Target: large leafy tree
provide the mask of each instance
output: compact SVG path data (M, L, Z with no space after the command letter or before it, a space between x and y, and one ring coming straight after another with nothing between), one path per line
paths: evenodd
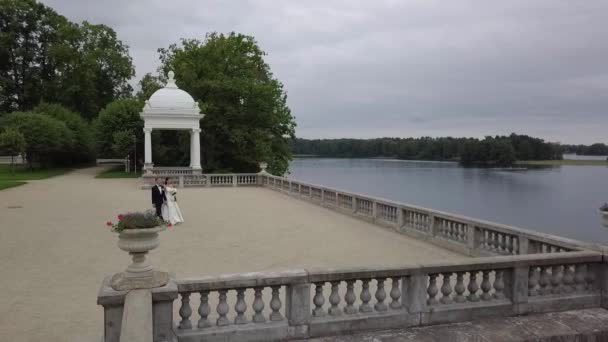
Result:
M125 145L124 140L126 140L125 136L129 135L136 138L138 142L138 150L142 151L143 127L143 121L139 115L142 109L142 103L138 100L134 98L126 98L113 101L104 108L93 123L98 154L102 157L111 157L115 156L121 158L125 157L123 149L119 151L115 148L117 143L117 139L121 140L120 145ZM114 137L116 132L126 132L122 133L118 137Z
M68 165L72 163L71 153L69 152L73 150L74 140L74 134L63 122L50 116L31 112L13 112L3 117L0 122L0 126L17 129L23 136L26 143L25 147L26 157L30 168L34 166L39 166L46 167L56 165Z
M74 142L70 151L65 151L70 153L70 157L73 163L84 163L92 161L95 155L95 149L91 125L87 122L79 115L63 106L58 104L48 103L43 102L33 109L34 112L50 116L62 122L70 129L74 136Z
M94 118L100 109L117 97L130 93L132 89L127 82L134 74L134 70L127 46L117 39L116 34L111 28L103 25L94 25L87 22L80 24L72 23L51 9L33 0L0 0L0 112L4 112L29 110L43 100L60 103L88 118Z
M191 39L183 39L180 44L175 44L159 50L161 62L160 72L165 75L170 69L175 72L178 85L201 103L206 117L201 121L202 134L201 139L204 168L210 171L220 170L238 172L257 171L257 162L268 161L270 171L281 174L287 170L291 155L287 140L294 137L295 121L286 102L286 94L281 83L273 77L269 66L264 60L264 54L253 37L235 33L226 34L210 33L203 40Z
M12 173L14 169L14 157L19 155L20 153L22 156L25 152L26 144L25 137L17 130L13 128L9 128L0 134L0 154L5 155L11 156L11 166L10 168Z

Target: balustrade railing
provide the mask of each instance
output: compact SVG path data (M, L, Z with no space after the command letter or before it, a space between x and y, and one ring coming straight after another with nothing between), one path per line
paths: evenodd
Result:
M577 241L509 226L400 203L321 186L286 178L265 174L257 176L262 178L259 184L318 204L386 226L393 227L396 231L437 244L450 250L475 256L504 255L514 255L534 253L557 253L583 250L587 247Z
M390 268L338 270L299 270L283 272L235 274L175 280L175 294L165 292L158 300L166 301L178 297L174 302L175 308L156 306L155 320L166 321L175 310L179 313L172 329L178 341L191 341L231 339L257 341L271 341L324 336L363 330L399 328L410 326L466 321L483 313L483 316L508 316L520 314L557 311L600 306L607 286L602 280L608 270L601 253L584 251L580 252L524 255L509 255L468 259L462 261ZM98 302L109 310L115 310L119 294L115 292L99 297Z

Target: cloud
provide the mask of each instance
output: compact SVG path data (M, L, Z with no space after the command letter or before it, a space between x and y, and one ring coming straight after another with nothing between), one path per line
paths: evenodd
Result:
M154 72L159 63L156 49L178 41L181 37L200 38L208 31L235 31L253 35L268 54L267 61L288 92L288 101L298 123L297 135L305 137L444 136L480 136L516 132L540 136L548 140L569 143L588 143L605 140L608 123L608 39L605 15L608 11L608 2L594 1L536 0L487 1L391 0L373 1L351 0L272 0L226 1L218 0L136 1L48 0L43 2L74 21L87 20L112 26L129 46L137 71L137 79L147 72Z

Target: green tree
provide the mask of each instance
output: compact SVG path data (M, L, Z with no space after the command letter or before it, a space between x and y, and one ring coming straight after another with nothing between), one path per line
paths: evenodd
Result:
M50 101L57 102L80 113L86 118L94 118L100 109L117 97L130 93L131 89L127 81L135 74L127 46L117 39L116 34L111 28L103 25L93 25L86 22L79 24L72 23L51 9L33 0L0 0L0 112L23 111L31 109L41 101Z
M158 76L154 76L150 73L146 73L142 79L138 82L140 89L137 93L136 96L142 103L150 98L151 95L157 90L163 87L160 79Z
M133 140L134 134L130 131L126 130L122 130L114 133L113 138L112 150L114 151L114 156L119 158L123 158L131 153L133 149L133 145L134 141Z
M14 112L4 116L0 125L6 127L11 127L18 130L24 136L26 143L25 151L29 168L36 166L47 167L57 165L69 165L71 162L70 155L66 151L71 150L74 142L74 137L72 131L62 122L49 116L30 112Z
M95 153L93 137L91 125L87 122L78 114L58 104L46 103L43 102L33 109L34 112L50 116L64 123L72 132L74 136L74 143L71 150L66 152L70 152L70 158L73 163L77 164L89 162L93 160L95 156Z
M143 135L143 121L139 115L142 109L142 103L134 98L126 98L113 101L102 110L93 124L95 135L95 140L97 144L97 152L102 157L111 157L115 155L114 144L115 144L114 135L116 132L125 131L132 132L137 138L138 144L138 148L141 152Z
M0 134L0 154L5 155L11 156L11 164L10 169L13 174L14 166L14 157L20 155L24 156L26 145L25 137L17 130L13 128L9 128Z
M286 102L286 95L282 84L272 76L269 65L264 61L264 54L253 37L235 33L225 34L209 33L204 40L182 39L181 45L174 44L165 49L159 49L162 65L159 71L165 75L170 69L175 72L178 86L188 92L201 104L206 117L201 123L202 158L205 169L210 171L227 170L238 172L257 171L257 162L267 161L271 172L282 174L286 171L291 157L288 141L295 133L295 121Z

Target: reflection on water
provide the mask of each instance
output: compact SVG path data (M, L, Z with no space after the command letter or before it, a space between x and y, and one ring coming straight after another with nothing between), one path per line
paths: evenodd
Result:
M493 170L480 168L463 168L453 162L437 162L378 159L329 159L305 158L293 160L290 166L291 177L296 179L427 207L568 237L586 241L601 242L608 241L608 230L603 229L596 209L608 199L608 168L600 166L577 166L541 167L518 172Z

